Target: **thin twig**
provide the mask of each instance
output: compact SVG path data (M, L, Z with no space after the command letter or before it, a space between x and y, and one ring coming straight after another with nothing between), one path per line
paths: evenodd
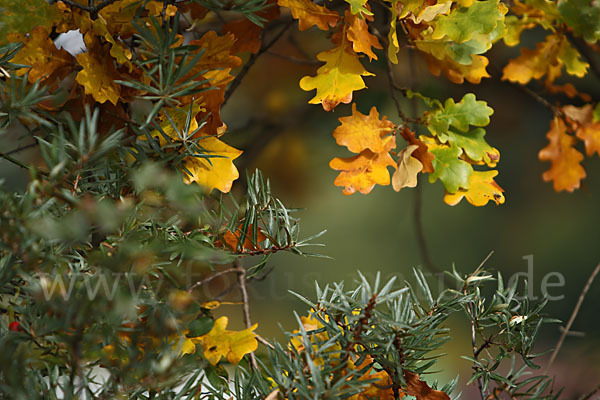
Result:
M249 298L246 285L246 271L239 259L234 262L234 269L237 273L238 279L238 284L240 289L240 293L242 298L242 302L244 321L247 329L251 328L252 326L249 303ZM250 353L250 357L252 366L255 370L258 370L258 364L254 353Z
M215 273L202 280L197 282L192 285L187 289L188 293L191 292L196 288L202 286L216 278L225 274L231 273L236 271L236 269L234 268L229 268Z
M12 157L6 153L0 152L0 157L24 169L29 169L29 166L16 159Z
M269 342L261 336L257 334L255 334L255 336L258 341L271 349L275 349L275 347Z
M539 103L547 108L557 117L562 117L563 115L562 111L557 107L553 105L547 100L536 92L524 85L514 84L514 86L535 100Z
M546 364L545 372L547 372L555 360L572 325L577 315L585 297L593 282L596 277L600 271L600 264L598 264L588 279L581 293L569 320L557 343L556 347L547 365Z
M100 11L104 8L111 4L119 0L105 0L100 3L96 5L91 5L85 6L78 3L72 0L59 0L72 7L78 8L82 10L86 11L90 14L90 18L93 20L97 18Z
M278 53L268 50L266 54L292 62L298 64L315 65L319 65L323 63L317 60L304 59L296 57Z
M587 394L579 398L579 400L588 400L592 398L592 396L596 395L596 394L600 393L600 385L597 386L597 387Z
M233 93L238 87L243 79L260 56L264 53L278 41L292 24L294 20L290 20L270 41L263 45L257 53L252 55L248 61L237 75L230 85L227 89L222 104L223 108Z
M5 153L5 155L12 155L12 154L20 152L30 148L34 147L38 145L38 142L36 142L16 148Z

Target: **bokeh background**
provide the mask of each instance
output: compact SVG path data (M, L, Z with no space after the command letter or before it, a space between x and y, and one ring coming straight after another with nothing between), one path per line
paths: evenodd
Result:
M404 189L398 194L389 187L376 187L370 195L343 196L341 189L332 185L337 173L328 167L329 159L351 155L337 144L331 134L338 124L337 118L351 114L350 105L342 105L327 113L318 105L306 104L312 95L299 89L298 82L304 75L313 75L318 67L313 55L331 46L323 34L312 30L299 33L294 25L270 51L259 58L222 112L229 129L223 140L246 151L237 163L242 174L247 169L261 168L271 180L274 191L289 207L300 207L301 229L307 237L327 228L327 233L318 240L326 247L312 249L331 258L307 258L278 253L269 263L270 275L265 279L251 284L252 319L259 324L259 333L266 338L283 338L281 327L290 331L297 326L293 311L303 316L307 307L287 291L292 290L312 297L315 282L354 281L357 269L372 277L378 270L386 277L397 276L411 280L412 269L423 264L414 222L417 189ZM546 145L551 113L525 93L500 79L502 66L519 52L498 43L489 55L491 78L476 86L468 84L456 85L429 74L426 63L409 49L402 49L394 74L399 82L432 97L460 99L465 93L473 92L494 109L487 136L488 143L500 150L499 176L495 179L505 190L506 204L475 208L464 201L453 207L444 204L442 183L431 184L421 178L422 223L432 261L441 269L456 268L465 273L472 272L492 250L487 267L509 277L528 268L524 256L533 255L535 294L539 297L542 280L549 272L560 272L565 278L565 287L551 288L550 295L565 297L549 303L546 312L560 319L567 320L590 273L600 261L600 161L598 157L586 158L584 165L588 174L581 189L573 193L558 193L540 177L550 164L538 161L537 152ZM589 292L573 328L586 336L568 337L553 370L559 383L569 385L569 395L587 392L600 381L600 281L596 281ZM369 63L366 68L378 76L365 78L369 88L355 93L354 98L360 112L367 113L373 105L395 123L400 122L392 104L383 61ZM443 381L460 373L463 383L470 374L470 364L458 356L470 353L469 327L462 318L450 320L454 341L443 350L448 354L440 360L438 378ZM0 176L8 187L23 190L27 183L27 172L0 160ZM599 101L600 89L597 77L590 75L576 83L578 88ZM556 324L542 332L541 351L553 346L561 332ZM523 44L531 48L543 37L543 32L525 34ZM19 138L17 133L1 138L2 149L12 149ZM239 314L238 307L222 306L218 311L231 317ZM577 100L547 96L550 101L581 105ZM36 149L19 154L22 159L36 159ZM405 99L402 104L407 114L413 114L413 105ZM232 325L242 327L241 318ZM465 398L471 398L467 388Z

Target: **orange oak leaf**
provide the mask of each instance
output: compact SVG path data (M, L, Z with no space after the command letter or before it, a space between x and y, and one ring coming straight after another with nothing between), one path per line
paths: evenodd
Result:
M245 18L231 21L224 25L222 31L233 34L235 38L235 42L230 51L234 54L245 52L249 52L255 54L259 51L262 43L261 36L262 28L254 23Z
M232 48L236 39L234 35L229 33L220 36L214 31L207 31L200 39L191 41L188 45L193 46L197 46L200 48L195 52L203 51L202 55L194 69L195 72L202 70L212 70L220 68L234 68L240 66L242 62L240 58L232 54Z
M302 89L306 91L310 91L316 89L316 96L309 101L310 104L321 104L325 111L329 111L333 109L340 103L350 103L352 100L353 92L367 87L362 78L364 76L374 75L364 69L357 54L343 41L340 45L332 49L322 52L317 55L317 59L326 63L317 70L317 75L313 77L307 75L301 79L299 84Z
M312 0L278 0L279 5L290 9L293 17L298 20L299 30L303 31L308 29L315 25L320 29L325 31L332 27L336 26L341 17L337 12L329 10L324 6L317 5Z
M600 122L594 122L594 108L590 103L582 107L577 107L570 105L562 107L562 110L566 117L574 122L576 135L580 139L584 142L587 156L591 156L595 153L600 154Z
M353 50L357 53L363 53L367 55L370 61L374 59L377 60L377 57L371 48L383 49L376 36L371 34L368 29L367 20L373 20L373 17L368 16L362 17L359 15L352 14L349 10L346 10L345 15L345 20L348 25L347 32L347 37L350 42L352 42Z
M469 203L475 206L485 206L490 200L498 204L502 204L506 201L503 194L504 190L492 179L499 173L495 170L488 171L473 171L469 178L469 188L465 190L461 188L455 194L446 193L443 201L452 206L456 205L465 197Z
M438 76L442 73L452 82L458 84L462 84L465 79L469 82L476 84L480 83L482 78L486 78L490 77L486 69L489 61L485 56L471 54L472 61L471 64L467 65L460 64L452 59L447 57L442 62L432 55L426 54L426 60L430 71L434 76Z
M406 382L406 389L404 390L408 395L416 397L417 400L450 400L450 398L447 394L442 391L432 389L427 385L428 384L420 379L419 375L412 373L408 371L404 371L404 378Z
M72 69L74 59L70 54L63 49L58 50L49 36L49 32L44 27L38 26L31 31L29 35L24 41L24 46L15 56L11 61L13 63L31 66L28 68L22 68L16 71L16 75L22 76L29 72L28 79L31 84L39 79L46 80L61 69L68 74Z
M376 107L372 107L369 115L364 115L358 111L355 102L352 106L352 116L338 118L341 123L334 131L333 136L339 145L346 146L352 153L359 153L367 148L374 153L379 153L385 150L388 141L384 137L394 130L394 124L385 117L380 120Z
M266 238L261 228L257 227L256 241L252 241L253 229L253 224L250 224L247 229L243 244L241 250L243 252L247 250L250 251L261 250L259 243L265 240ZM234 251L237 251L239 242L242 235L242 226L241 222L235 232L229 230L224 234L223 239L229 248Z
M411 131L407 128L400 130L401 136L407 141L409 145L416 145L419 147L413 151L412 156L421 162L422 166L423 166L421 172L425 173L429 173L434 172L433 164L432 163L434 156L428 149L427 145L422 141L417 138L414 132Z
M551 124L547 137L550 143L539 152L538 156L541 161L551 161L551 169L543 173L543 180L547 182L552 180L555 192L565 190L571 192L580 187L580 181L586 177L586 172L580 163L584 158L582 154L573 147L576 141L575 138L567 133L567 127L563 119L555 117Z
M334 181L335 186L344 186L343 193L346 195L350 195L358 191L364 194L369 194L376 184L383 185L390 185L390 175L387 166L395 167L396 164L390 155L388 151L395 147L394 137L389 137L386 143L386 147L384 151L380 153L374 153L368 149L364 150L359 154L353 157L347 158L334 158L329 164L331 168L336 170L341 171Z

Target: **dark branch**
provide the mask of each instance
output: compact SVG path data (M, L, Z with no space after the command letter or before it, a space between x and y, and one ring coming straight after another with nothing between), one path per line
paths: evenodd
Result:
M238 87L243 79L260 56L272 47L283 35L292 24L293 20L291 20L285 24L284 28L273 37L269 42L265 43L257 53L252 55L248 61L244 66L230 85L226 91L222 105L223 108L233 93Z

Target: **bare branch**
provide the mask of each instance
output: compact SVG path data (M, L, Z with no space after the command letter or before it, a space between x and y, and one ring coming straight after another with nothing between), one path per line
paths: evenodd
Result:
M560 350L569 331L572 326L582 304L585 297L593 282L595 278L600 272L600 264L598 264L588 279L580 295L573 311L570 318L557 343L556 347L551 356L550 360L546 366L545 371L547 372L555 360Z

